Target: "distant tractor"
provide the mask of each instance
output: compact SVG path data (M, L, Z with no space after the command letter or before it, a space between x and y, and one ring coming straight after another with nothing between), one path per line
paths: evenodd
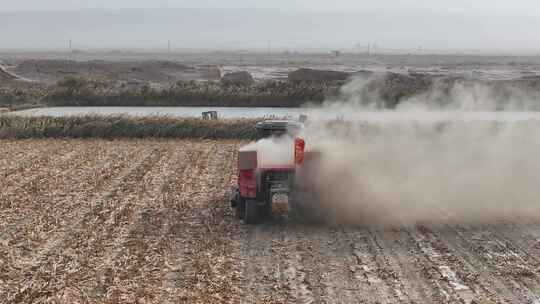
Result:
M243 219L245 224L258 224L262 218L270 216L272 211L272 204L276 196L284 196L288 198L288 203L294 188L297 169L304 161L305 141L297 136L303 125L295 121L273 120L259 122L255 127L257 132L257 139L288 137L289 142L294 142L293 159L279 163L266 164L261 161L261 151L240 149L238 157L238 184L233 189L231 197L231 203L232 207L236 208L236 213L239 218Z
M202 112L202 118L205 120L217 120L218 118L218 112L216 111L205 111L207 112Z

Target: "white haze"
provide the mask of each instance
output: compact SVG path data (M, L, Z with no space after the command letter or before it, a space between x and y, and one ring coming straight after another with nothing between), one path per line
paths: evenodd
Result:
M438 111L444 110L463 111L494 111L498 110L511 111L540 111L540 93L533 89L522 89L514 84L502 83L496 84L499 90L494 90L494 84L490 85L484 82L476 81L457 81L447 90L443 84L442 80L434 80L433 85L425 92L419 93L401 101L397 106L397 112ZM340 97L336 99L325 101L323 107L334 112L348 113L350 115L376 109L384 102L378 98L380 90L367 90L366 88L373 78L354 78L341 88ZM471 116L471 113L464 112L462 117Z
M10 1L4 0L1 6L0 11L21 10L53 10L96 9L157 8L216 8L220 9L231 8L245 8L268 9L287 11L293 10L298 11L336 11L341 12L360 11L378 11L409 12L419 11L430 12L472 12L481 15L493 14L506 15L510 14L519 15L539 15L540 11L536 0L516 0L512 1L502 0L455 0L451 1L443 0L432 0L428 1L422 0L380 0L376 1L366 0L335 0L330 2L325 0L275 0L271 1L263 0L158 0L151 1L141 0L102 0L84 1L62 0L28 0Z
M538 184L540 168L540 139L537 135L540 124L522 122L509 125L486 122L408 123L403 121L399 123L379 123L372 132L359 130L352 132L348 130L334 131L327 129L307 129L305 136L310 148L322 152L322 160L315 181L316 189L321 196L324 208L334 213L341 219L358 223L393 224L409 224L434 221L453 221L482 222L505 218L510 220L520 216L537 216L540 211Z
M454 87L452 111L442 115L439 109L426 109L424 96L415 96L406 102L407 106L393 112L363 112L374 110L357 99L349 93L361 90L362 81L354 81L347 87L348 97L337 104L348 112L356 111L365 113L362 120L329 122L324 120L311 119L302 135L306 139L308 150L321 152L321 162L317 166L316 173L310 175L314 184L313 190L319 194L321 202L307 201L307 204L320 204L325 213L335 221L359 224L396 225L430 222L459 222L476 223L503 220L520 220L524 218L540 218L539 180L540 176L540 120L498 120L466 119L472 113L464 110L490 109L487 88L467 88L460 86ZM523 104L524 92L516 92L517 103ZM394 119L401 114L411 119ZM539 100L527 99L531 104ZM377 116L374 120L369 120L370 115ZM381 119L386 115L392 119ZM425 119L414 119L415 115ZM486 94L478 94L477 90Z
M227 50L268 50L269 40L272 52L339 49L351 52L365 52L368 44L376 45L378 50L404 53L415 52L421 47L425 52L467 50L490 53L521 53L536 54L540 49L540 42L537 38L540 32L540 14L533 9L517 13L500 14L492 10L480 11L468 10L462 11L448 10L440 4L432 7L426 6L391 5L389 1L384 5L368 4L364 5L332 6L340 9L327 9L330 5L318 4L319 9L311 10L307 3L302 6L289 5L292 9L280 9L254 5L244 8L231 4L218 5L199 5L195 8L123 8L112 5L96 5L100 9L77 9L85 5L66 6L71 10L53 10L59 6L40 1L42 8L52 7L48 10L31 10L13 11L4 5L0 11L0 49L43 49L66 50L71 39L73 49L128 49L167 50L169 40L173 50L196 49ZM14 2L12 9L17 8ZM134 3L132 7L140 7Z

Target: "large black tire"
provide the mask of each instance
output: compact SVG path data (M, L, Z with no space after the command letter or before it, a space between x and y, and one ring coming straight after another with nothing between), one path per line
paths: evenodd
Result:
M271 220L272 218L272 209L271 205L267 204L263 204L265 205L259 205L258 207L258 211L260 220Z
M244 219L245 213L246 200L239 196L237 201L236 204L237 204L235 210L237 218L242 219Z
M256 200L252 200L248 199L249 200L245 200L245 208L244 219L244 223L250 225L255 225L259 223L260 221L260 209Z

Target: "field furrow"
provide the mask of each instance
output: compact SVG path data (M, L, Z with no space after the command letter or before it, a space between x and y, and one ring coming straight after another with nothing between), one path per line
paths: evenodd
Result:
M236 181L236 155L242 141L130 140L111 141L97 140L36 140L32 141L4 141L0 147L0 179L2 187L0 194L0 303L503 303L537 303L540 299L540 227L536 221L503 221L481 224L460 224L443 210L433 209L433 217L447 219L445 223L424 223L413 226L375 227L353 226L311 226L296 222L282 212L258 226L245 225L235 217L228 200L230 188Z
M64 141L58 141L53 144L45 145L42 148L38 143L33 146L24 147L19 153L11 154L12 152L4 154L5 158L0 168L0 181L5 188L18 186L25 183L30 179L35 178L36 173L45 174L52 170L51 165L56 163L59 158L64 158L67 156L72 156L73 149L78 146L72 142Z

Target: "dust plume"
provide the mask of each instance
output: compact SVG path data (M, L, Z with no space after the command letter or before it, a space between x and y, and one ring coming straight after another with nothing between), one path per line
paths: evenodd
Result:
M420 222L486 222L503 219L534 218L540 217L539 189L538 182L540 178L540 121L519 118L523 113L515 113L511 121L496 113L482 112L479 119L478 112L466 111L480 109L488 111L495 109L489 98L492 93L485 87L454 87L451 93L453 99L445 102L444 109L454 109L446 112L428 102L426 95L414 96L392 112L365 112L374 110L362 97L351 93L358 89L359 82L354 82L344 89L349 91L347 97L340 102L333 102L329 109L350 113L345 120L331 121L320 119L311 120L302 133L309 150L320 152L320 161L311 177L313 185L325 214L332 214L333 219L361 224L414 224ZM524 104L535 100L524 98L522 92L515 92L515 104ZM434 89L430 95L438 94Z

